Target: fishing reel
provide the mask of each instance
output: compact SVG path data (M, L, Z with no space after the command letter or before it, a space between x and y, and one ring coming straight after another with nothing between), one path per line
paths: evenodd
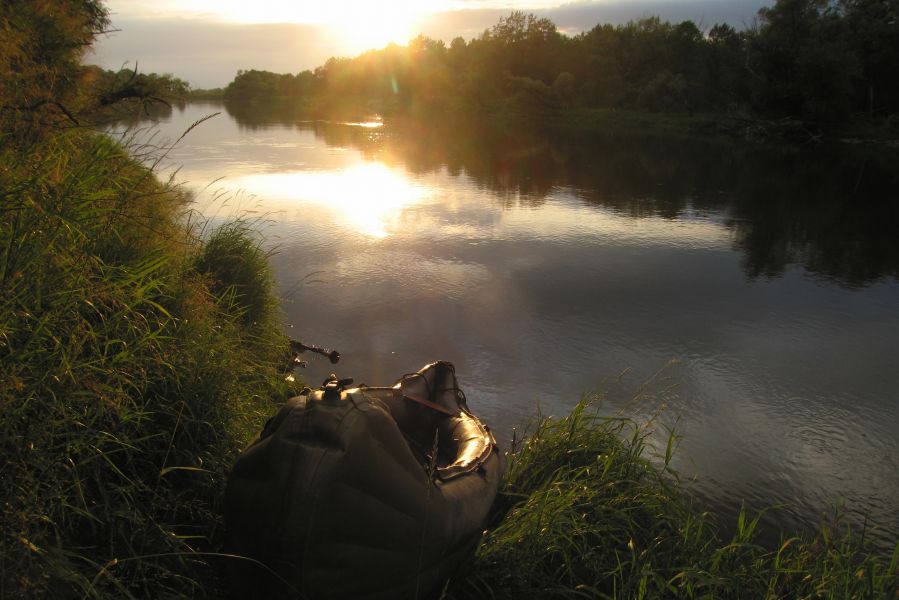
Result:
M328 378L324 380L323 385L324 394L323 399L327 401L335 401L340 399L340 393L355 381L353 378L348 378L338 379L335 373L331 373Z

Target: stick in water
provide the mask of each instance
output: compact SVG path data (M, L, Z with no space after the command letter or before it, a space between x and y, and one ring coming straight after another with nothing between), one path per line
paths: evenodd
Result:
M333 365L339 362L341 356L339 352L335 350L329 350L313 344L305 344L297 340L290 339L290 350L297 353L302 353L307 350L319 354L328 358Z

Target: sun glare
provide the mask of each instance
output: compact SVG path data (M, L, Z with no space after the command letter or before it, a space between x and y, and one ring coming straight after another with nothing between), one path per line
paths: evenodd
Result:
M327 25L340 37L341 45L351 53L357 53L370 49L384 47L390 43L405 44L415 35L414 25L421 12L421 6L411 2L369 2L351 2L347 9L327 21Z
M451 0L392 0L388 2L375 2L371 0L332 0L325 2L298 2L294 0L257 0L253 2L242 0L160 0L155 10L160 13L169 13L212 16L234 23L249 24L274 23L297 23L323 26L338 38L344 52L349 54L382 47L390 43L405 44L416 35L419 22L425 15L447 9L454 6Z

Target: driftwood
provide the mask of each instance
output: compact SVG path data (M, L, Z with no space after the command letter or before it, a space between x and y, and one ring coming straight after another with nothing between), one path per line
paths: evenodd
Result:
M308 351L327 357L332 364L336 364L340 360L341 356L339 352L335 350L331 350L312 344L306 344L297 340L289 339L289 348L286 359L286 370L291 370L295 367L300 366L306 367L306 361L302 360L298 355Z

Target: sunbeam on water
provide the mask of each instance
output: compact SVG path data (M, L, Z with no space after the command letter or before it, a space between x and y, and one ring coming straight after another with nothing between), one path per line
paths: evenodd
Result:
M427 189L417 185L401 174L380 163L363 163L338 171L298 171L244 176L232 182L235 189L248 190L271 207L273 202L285 208L296 205L309 203L325 207L333 213L338 224L370 237L379 239L387 237L397 222L403 209L423 201L427 196Z

